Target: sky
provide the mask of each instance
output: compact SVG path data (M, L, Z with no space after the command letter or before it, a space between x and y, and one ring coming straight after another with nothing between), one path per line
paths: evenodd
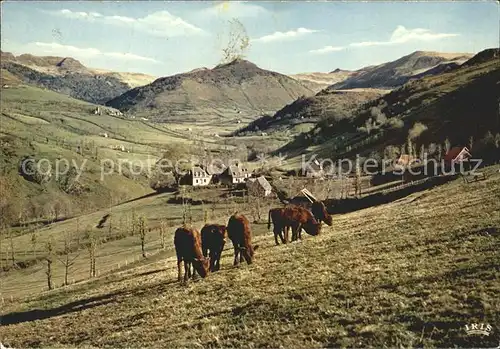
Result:
M499 46L499 23L500 7L496 1L410 2L266 2L262 1L242 2L177 1L173 2L149 1L138 2L70 1L53 2L19 1L2 2L1 50L17 54L51 55L77 58L88 67L150 74L156 76L167 76L202 67L211 68L223 61L223 51L231 42L236 44L234 52L263 68L286 74L306 72L328 72L338 68L350 70L394 60L417 50L449 52L478 52L484 49ZM248 44L243 46L244 38L248 38Z

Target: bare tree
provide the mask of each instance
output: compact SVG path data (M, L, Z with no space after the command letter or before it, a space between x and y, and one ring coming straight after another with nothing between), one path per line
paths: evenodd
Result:
M451 143L449 139L447 137L444 142L444 145L445 153L448 153L451 147Z
M442 154L443 148L441 144L438 144L437 147L437 157L439 162L441 162L442 158Z
M212 203L211 208L211 219L214 220L215 220L216 216L216 211L217 205L215 199Z
M357 157L355 165L355 177L354 181L355 197L360 197L361 195L361 169L359 161L359 157Z
M3 248L2 248L4 244L3 242L4 240L3 235L4 237L4 229L2 226L0 229L0 255L1 257L2 253ZM3 271L3 258L0 258L0 272Z
M145 246L146 236L146 221L145 217L141 216L138 219L137 229L140 238L142 255L143 258L146 258Z
M96 276L96 255L98 244L98 240L93 231L89 230L86 234L87 242L87 249L89 253L89 272L90 278L92 278Z
M58 260L63 264L65 269L64 280L64 284L65 286L69 284L68 281L68 277L70 268L73 266L76 260L79 255L79 253L72 257L70 256L71 252L72 236L70 232L68 234L68 232L64 234L64 248L62 252L63 252L61 256L57 256Z
M37 231L35 228L31 234L31 243L33 258L35 261L36 257L36 246L38 242L38 238Z
M136 232L137 228L137 217L135 209L132 210L131 223L130 221L131 227L131 235L134 236Z
M470 136L468 142L469 147L469 151L472 151L473 146L474 142L474 137L472 136Z
M423 160L424 160L425 156L425 146L426 145L422 144L420 150L420 159Z
M46 272L48 288L50 290L54 289L53 288L53 282L52 280L53 276L52 271L53 255L53 247L51 239L49 239L49 240L46 244L46 248L47 254L45 258L47 263L47 268Z
M183 217L183 225L192 224L191 196L190 195L191 191L191 187L187 186L181 186L180 188L180 192L182 201Z
M9 239L10 249L10 257L12 265L12 267L16 267L15 253L14 240L14 235L11 228L9 228L11 227L7 228L7 234Z
M251 185L248 189L248 203L250 206L251 212L254 218L255 223L256 222L261 220L261 197L259 192L257 188L257 184L253 185Z
M166 248L166 235L169 224L165 221L161 221L160 224L160 242L162 250L165 250Z

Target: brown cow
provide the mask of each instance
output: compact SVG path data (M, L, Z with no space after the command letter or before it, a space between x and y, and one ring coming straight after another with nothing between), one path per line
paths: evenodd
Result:
M322 222L321 221L325 222L328 226L332 226L333 222L332 216L328 213L324 204L320 201L314 201L316 202L312 203L311 211L318 222Z
M288 243L284 238L285 229L284 214L284 208L274 208L269 210L268 219L268 229L270 229L271 221L273 224L273 229L275 241L275 245L279 245L278 236L283 244Z
M209 271L210 258L205 258L202 253L201 240L200 234L196 229L192 228L180 227L175 231L174 238L174 243L177 257L178 275L178 281L182 280L181 262L184 261L184 281L187 282L189 277L191 274L191 264L194 268L192 275L194 279L196 271L202 278L206 277Z
M210 272L218 271L220 268L220 260L223 249L226 241L227 233L226 226L222 225L214 224L206 224L201 230L201 235L203 254L206 258L210 253Z
M227 229L228 235L232 242L234 249L234 265L237 265L244 260L249 264L251 264L254 258L254 253L257 249L259 245L252 246L251 241L251 234L250 225L248 220L243 214L236 213L230 217L228 222ZM238 254L240 254L240 258L238 260Z
M291 205L284 208L272 209L269 211L268 224L269 229L271 220L272 220L274 227L275 241L278 245L277 235L279 235L283 243L288 243L288 233L291 226L292 229L292 241L294 241L301 238L301 232L302 228L309 234L314 236L319 234L321 230L321 223L317 221L312 213L304 207L293 205Z

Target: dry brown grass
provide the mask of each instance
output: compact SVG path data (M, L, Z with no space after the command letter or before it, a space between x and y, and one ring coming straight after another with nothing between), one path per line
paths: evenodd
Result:
M222 270L203 280L182 286L176 282L175 261L171 258L39 296L20 304L8 304L2 311L1 341L15 347L51 346L140 347L355 347L384 347L439 346L492 347L498 345L500 275L498 250L500 246L500 174L496 174L486 181L468 184L456 181L423 193L419 193L394 203L334 217L334 226L318 237L306 236L302 243L274 246L272 235L255 238L260 245L254 265L233 268L231 251L223 253ZM491 336L466 336L464 325L474 322L488 323L494 327Z

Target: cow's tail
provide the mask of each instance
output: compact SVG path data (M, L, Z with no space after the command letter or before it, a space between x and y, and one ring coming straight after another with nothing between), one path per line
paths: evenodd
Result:
M268 220L267 229L269 230L271 226L271 214L272 210L269 210L268 216Z

